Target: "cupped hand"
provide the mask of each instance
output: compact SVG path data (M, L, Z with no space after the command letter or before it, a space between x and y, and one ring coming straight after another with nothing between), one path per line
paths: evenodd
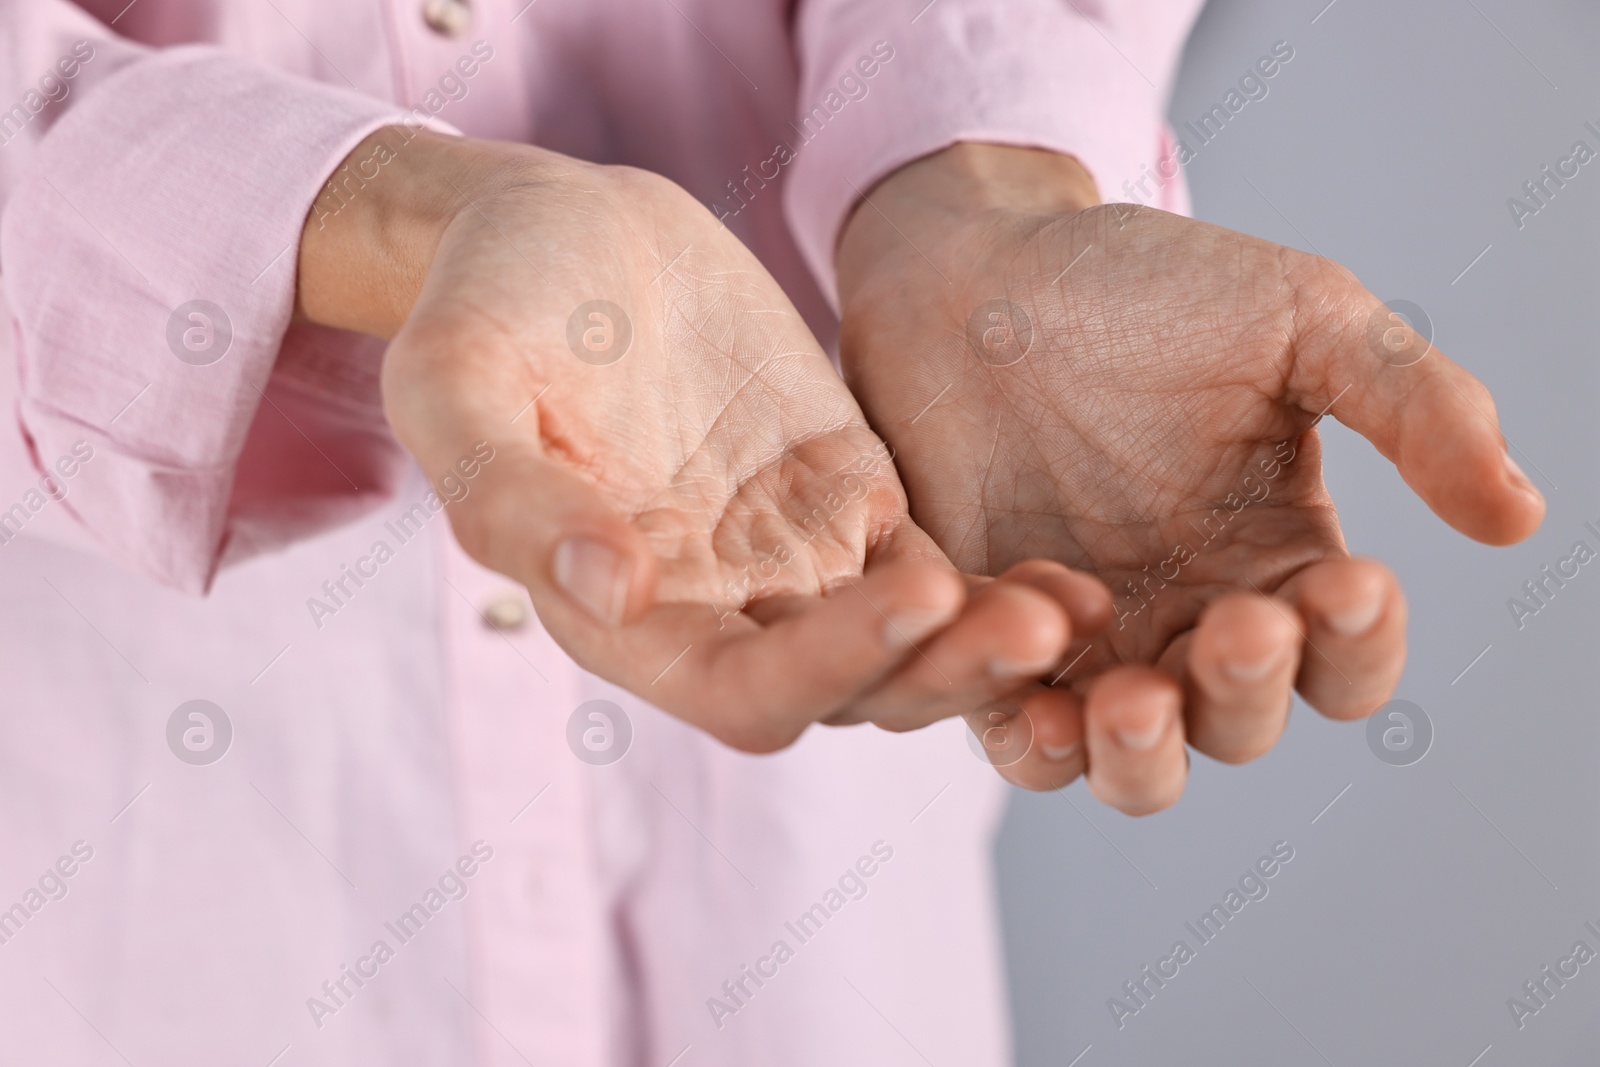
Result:
M384 408L398 437L436 483L469 457L493 450L449 515L460 544L477 560L526 584L545 628L578 663L740 748L763 752L791 743L812 721L862 721L909 729L1028 687L1061 656L1071 637L1071 591L1091 582L1055 566L1024 581L964 580L911 518L889 453L785 296L750 253L681 189L636 170L595 166L530 148L424 135L398 152L385 181L423 205L417 238L372 257L402 281L339 300L319 287L331 267L301 283L308 318L338 305L371 307L369 321L344 323L392 338L383 367ZM392 232L410 207L375 216L375 232Z
M1187 773L1186 743L1223 761L1243 761L1270 749L1284 727L1293 688L1323 714L1346 719L1370 714L1389 697L1403 668L1406 605L1393 573L1375 561L1350 558L1322 475L1317 420L1331 416L1365 436L1439 516L1468 536L1498 545L1526 538L1542 518L1543 499L1508 456L1489 391L1391 313L1346 270L1322 258L1153 209L1095 203L1093 184L1070 158L1029 150L963 144L904 168L872 190L850 220L839 251L845 373L876 430L894 447L915 518L963 570L995 574L1026 558L1050 558L1101 577L1112 591L1109 622L1095 642L1070 649L1062 694L1031 716L1030 733L1067 759L1048 759L1041 743L1004 773L1031 788L1056 788L1084 771L1099 798L1135 814L1175 801Z

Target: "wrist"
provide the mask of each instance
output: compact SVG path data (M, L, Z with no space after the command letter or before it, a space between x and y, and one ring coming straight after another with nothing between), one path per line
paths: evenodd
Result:
M886 258L901 253L908 239L917 247L933 246L979 217L992 214L1051 215L1071 214L1102 203L1092 175L1073 157L1052 151L964 141L918 159L893 172L874 186L855 208L842 229L836 257L841 301L848 304L848 294Z
M321 189L306 218L299 247L296 320L390 338L410 313L444 229L480 186L485 143L401 126L390 126L371 133L341 163Z

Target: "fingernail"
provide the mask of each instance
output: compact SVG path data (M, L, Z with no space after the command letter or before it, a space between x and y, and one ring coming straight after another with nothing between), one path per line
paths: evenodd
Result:
M1280 652L1253 663L1228 662L1224 664L1225 673L1233 680L1243 683L1251 683L1263 680L1280 667L1283 662L1283 656Z
M1041 745L1041 751L1046 759L1057 762L1065 761L1079 751L1081 745L1077 743L1061 746Z
M1140 729L1123 728L1115 732L1116 739L1124 747L1138 751L1147 751L1154 748L1164 736L1167 726L1167 719L1163 716L1157 718L1150 724Z
M913 646L934 634L952 621L953 612L906 611L889 617L884 630L884 642L890 651L902 651Z
M990 662L988 669L991 677L997 681L1008 682L1037 677L1050 670L1056 664L1056 656L1048 660L1029 664L1006 660L994 660Z
M607 626L619 626L623 620L631 580L632 564L608 545L594 539L583 536L570 538L559 545L554 555L553 572L556 583L566 594L593 617Z
M1377 620L1383 606L1383 596L1378 596L1343 612L1328 614L1327 623L1332 630L1345 637L1357 637L1369 631Z
M1503 458L1505 466L1514 486L1526 492L1533 493L1538 493L1531 481L1522 469L1515 463L1508 451L1503 453Z

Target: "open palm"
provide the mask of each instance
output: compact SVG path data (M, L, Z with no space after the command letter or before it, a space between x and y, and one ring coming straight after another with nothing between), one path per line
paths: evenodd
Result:
M738 745L760 751L782 746L818 718L914 727L1032 682L1067 646L1069 614L1039 583L966 583L910 517L888 452L786 298L749 252L679 188L643 172L591 167L545 153L492 147L505 175L468 194L445 230L411 314L389 349L384 368L385 407L399 436L435 478L482 438L496 455L450 514L462 546L484 563L527 583L546 628L579 663Z
M847 374L876 428L896 449L914 515L962 569L991 574L1024 557L1045 556L1091 572L1108 583L1114 598L1110 625L1067 676L1091 697L1097 685L1133 721L1141 695L1172 701L1172 686L1181 690L1182 719L1152 746L1180 762L1184 738L1221 759L1248 759L1269 747L1281 729L1291 685L1323 712L1343 718L1371 713L1390 693L1404 664L1404 602L1391 574L1375 562L1350 560L1321 472L1317 418L1333 416L1369 438L1436 512L1464 533L1495 544L1530 534L1543 510L1539 496L1506 458L1488 391L1389 312L1345 270L1317 257L1152 209L1112 205L1056 215L990 211L942 232L914 232L847 288L842 350ZM1128 784L1103 780L1098 791L1116 801ZM1167 679L1116 664L1158 666ZM1092 782L1096 732L1090 722L1088 754Z

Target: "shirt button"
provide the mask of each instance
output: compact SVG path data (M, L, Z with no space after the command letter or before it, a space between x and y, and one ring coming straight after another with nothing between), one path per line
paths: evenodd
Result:
M464 33L470 25L472 18L472 13L469 0L426 0L423 9L423 18L428 27L439 35L454 38Z
M504 632L519 630L527 624L529 611L526 601L521 595L508 592L496 597L483 607L481 614L486 624L495 630Z

